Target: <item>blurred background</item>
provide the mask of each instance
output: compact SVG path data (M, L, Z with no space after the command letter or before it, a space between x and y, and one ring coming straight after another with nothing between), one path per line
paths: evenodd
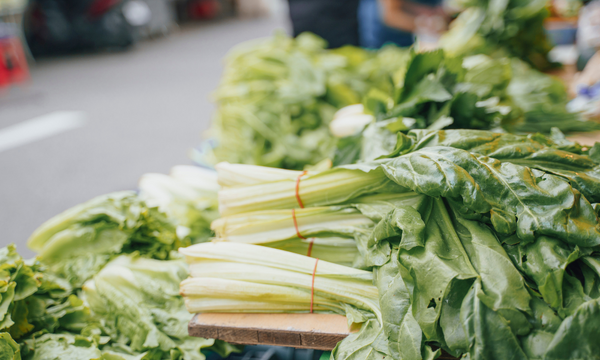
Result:
M402 1L398 0L41 0L0 0L0 230L0 247L15 242L24 258L34 255L25 245L27 238L38 225L61 211L98 195L125 189L134 189L141 174L152 172L166 173L173 165L190 163L189 151L200 143L202 133L208 126L214 109L209 97L220 81L223 57L234 46L248 40L270 36L278 30L294 36L308 30L324 38L331 48L352 45L375 49L389 43L410 47L416 39L421 47L434 46L455 15L452 4L438 0ZM553 59L575 70L581 69L594 53L600 36L600 13L598 1L556 0L551 5L552 14L546 23L546 30L554 44ZM587 37L576 32L582 21L588 25ZM582 12L583 5L592 10Z
M147 5L152 12L152 20L129 34L99 34L97 39L89 36L92 41L114 40L113 44L78 45L76 40L65 41L61 50L59 45L45 45L40 41L21 42L26 59L30 50L36 56L28 60L29 71L9 85L4 82L0 89L0 225L0 247L15 242L24 257L34 255L25 245L26 239L42 222L62 211L95 196L117 190L135 189L140 175L149 172L167 172L174 164L189 164L188 150L199 143L202 131L207 128L213 109L209 98L219 81L222 69L222 59L231 47L243 41L271 35L277 28L287 32L290 26L284 10L276 7L256 9L261 13L243 15L232 12L230 2L203 1L188 3L165 0L148 0ZM7 23L24 15L17 7L12 14L2 17ZM81 34L80 30L73 30L72 34Z

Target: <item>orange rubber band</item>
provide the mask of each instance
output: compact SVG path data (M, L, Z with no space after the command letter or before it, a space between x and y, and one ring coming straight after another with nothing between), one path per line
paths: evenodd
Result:
M300 180L302 176L306 175L307 171L305 170L298 176L296 180L295 191L295 196L300 207L300 208L304 208L304 206L299 194L299 192Z
M309 245L307 255L309 257L311 257L312 250L315 238L311 238L307 240L309 240Z
M291 209L292 213L292 216L295 229L297 237L301 238L302 239L306 240L308 238L306 238L300 234L297 222L296 216L295 209Z
M312 275L311 295L310 312L311 313L313 313L314 297L314 286L315 276L319 259L317 257L315 263L315 264Z

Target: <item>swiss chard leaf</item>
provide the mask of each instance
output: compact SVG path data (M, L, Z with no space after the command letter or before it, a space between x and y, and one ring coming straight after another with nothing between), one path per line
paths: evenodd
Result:
M439 146L419 150L393 159L379 160L379 164L389 177L398 184L419 193L435 197L443 196L471 211L484 214L489 212L491 222L498 233L510 234L516 226L518 236L524 241L533 241L536 235L544 235L555 236L566 242L576 245L589 247L600 245L600 231L597 226L597 219L591 205L578 191L573 189L568 182L557 176L483 156L477 156L463 150Z
M562 323L550 343L544 356L544 360L573 359L592 359L598 356L600 349L600 342L597 341L600 336L600 300L596 299L584 303L576 310L574 314L566 318Z
M389 356L387 346L387 342L383 328L374 318L362 325L360 331L353 333L336 345L331 354L331 358L337 360L382 360Z
M518 339L512 331L507 322L499 313L495 312L486 306L479 296L481 293L481 285L479 281L476 281L471 289L465 297L462 304L461 311L461 318L469 344L469 354L471 359L509 359L528 360L527 356L522 350Z

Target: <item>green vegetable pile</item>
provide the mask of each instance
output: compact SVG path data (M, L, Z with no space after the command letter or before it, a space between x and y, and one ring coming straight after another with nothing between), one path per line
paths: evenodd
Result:
M568 99L564 86L560 81L535 70L516 58L494 58L484 55L476 55L462 59L450 56L441 50L419 53L411 52L406 68L395 73L394 90L386 92L374 87L363 100L365 113L373 115L373 120L362 132L340 139L334 161L335 165L352 163L358 160L372 160L391 151L399 133L415 129L439 130L444 128L493 130L499 132L522 133L538 132L549 134L554 127L564 132L600 130L600 126L597 122L586 120L578 113L570 113L565 109ZM338 121L346 121L342 116Z
M441 37L440 46L451 55L465 56L477 54L492 54L515 57L524 61L539 70L543 71L556 66L548 60L548 54L553 46L546 35L543 23L550 13L547 8L548 0L526 0L512 1L490 0L451 0L452 6L460 10L460 13L451 25L450 30Z
M394 47L387 47L375 53L359 48L348 46L333 50L326 50L325 40L307 32L293 39L280 32L269 39L243 44L231 51L226 60L226 66L222 81L214 95L218 109L208 134L218 142L213 149L207 149L200 157L199 161L213 164L224 161L297 169L301 169L306 165L315 164L328 156L335 144L328 130L328 124L336 110L347 105L358 103L371 87L387 88L391 86L388 75L403 63L408 51Z
M26 359L57 359L61 356L76 355L89 359L100 356L95 351L94 338L78 335L89 326L90 311L75 294L72 286L66 281L49 272L38 262L25 262L16 251L14 244L0 249L0 358L13 360ZM62 351L69 347L72 353Z
M190 316L179 293L179 283L187 277L187 266L176 251L180 247L207 240L212 234L209 225L216 216L216 178L214 174L195 167L180 166L173 168L171 176L147 173L140 182L140 193L124 191L98 197L54 217L37 229L29 240L29 246L40 254L32 261L23 261L13 245L0 249L0 359L20 360L93 359L116 360L151 359L204 360L202 351L213 351L225 356L238 349L224 342L187 336L187 326Z
M225 356L239 349L222 341L188 337L189 312L329 312L346 315L349 324L362 324L360 331L341 341L331 355L334 360L434 359L443 352L469 360L574 360L599 358L600 341L600 143L588 148L567 140L562 132L599 130L600 126L566 110L567 97L563 85L529 66L544 67L547 48L538 30L545 13L540 2L511 3L494 1L468 3L444 43L453 50L422 53L390 47L375 52L349 47L326 51L324 40L306 33L293 40L279 33L273 39L239 47L228 57L224 80L215 94L218 110L210 134L219 144L197 155L200 161L216 164L217 173L193 167L175 167L170 175L146 174L140 179L140 192L124 191L97 197L48 220L30 237L29 246L39 254L34 260L24 261L12 246L0 249L0 360L106 359L202 360L207 350Z
M600 196L600 143L590 148L568 141L556 128L550 137L538 133L525 136L478 130L412 130L406 135L399 133L393 151L374 160L305 173L296 185L301 172L232 164L219 164L220 209L225 218L216 221L214 226L223 243L196 245L182 251L191 265L192 278L181 283L189 311L305 311L311 299L307 294L309 266L316 263L305 255L281 253L278 249L261 250L250 244L280 241L303 243L305 238L354 240L358 251L353 267L372 271L379 298L376 307L337 288L351 281L339 274L352 274L357 270L323 261L323 276L315 275L315 296L319 296L317 311L345 313L350 322L363 323L361 331L340 342L332 354L332 359L434 359L442 350L453 356L476 360L505 359L575 360L596 358L600 352L600 228L598 217ZM250 293L256 287L255 299L236 298L238 281L246 282ZM271 299L274 305L265 305L271 290L252 283L272 284L280 295ZM295 188L304 208L300 210ZM217 303L214 298L232 300Z
M565 132L582 132L600 129L599 125L565 109L568 99L565 88L559 80L539 72L533 67L542 68L549 48L541 24L545 11L545 1L514 3L492 1L468 3L453 28L442 41L444 50L421 53L388 45L376 53L351 46L327 51L323 40L310 33L301 34L294 40L280 33L269 39L240 45L228 55L223 80L214 95L217 111L208 133L213 139L192 156L198 162L211 165L221 162L251 164L299 170L328 158L336 158L335 164L347 164L362 158L360 147L377 147L389 133L406 132L412 129L478 129L517 133L549 133L554 126ZM339 136L330 125L336 111L342 107L364 103L365 114L373 115L378 123L363 134L355 134L353 130L342 131L347 137L337 141L331 135ZM356 117L341 122L341 128L347 127ZM362 144L363 137L372 139Z

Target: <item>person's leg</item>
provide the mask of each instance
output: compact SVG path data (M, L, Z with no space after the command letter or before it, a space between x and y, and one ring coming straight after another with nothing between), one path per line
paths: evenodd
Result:
M292 23L294 36L306 31L312 32L320 36L326 40L331 48L334 48L346 45L353 45L358 46L359 42L357 13L359 0L289 0L289 6L290 16Z

